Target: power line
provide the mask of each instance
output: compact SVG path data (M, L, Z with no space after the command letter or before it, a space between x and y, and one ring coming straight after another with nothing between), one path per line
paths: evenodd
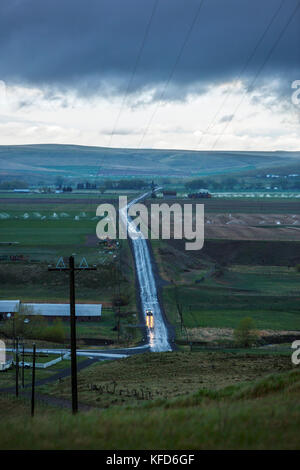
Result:
M149 20L146 27L145 31L139 51L129 80L119 111L117 116L110 136L109 147L111 146L112 140L114 135L122 113L130 90L141 58L144 49L149 33L154 16L158 6L159 0L154 0L153 6L151 12Z
M252 81L249 87L248 86L248 91L251 91L257 79L260 74L273 53L275 49L280 41L295 15L300 6L300 2L298 2L285 25L281 31L275 42L269 51L265 59L259 68ZM247 89L243 94L241 99L235 109L234 112L230 118L226 123L224 128L221 134L217 138L211 148L213 150L223 135L235 116L239 108L242 103L247 92Z
M249 64L253 58L256 52L263 41L273 23L278 15L286 0L281 0L280 6L276 9L263 33L260 37L253 50L246 61L241 70L236 80L237 81L240 79L246 70ZM203 139L204 135L208 134L210 129L215 126L214 125L217 117L220 113L228 99L232 95L232 91L228 91L225 95L225 97L206 129L202 133L201 137L196 146L195 150L197 150L201 144Z
M201 0L200 5L199 5L195 15L181 47L177 56L175 62L167 80L164 86L159 98L158 103L151 116L145 128L139 144L137 148L140 148L152 122L155 116L165 95L167 89L172 79L182 55L191 35L200 14L200 12L204 3L204 0Z

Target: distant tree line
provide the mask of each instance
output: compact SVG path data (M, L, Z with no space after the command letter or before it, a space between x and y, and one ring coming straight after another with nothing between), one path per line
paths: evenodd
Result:
M116 181L112 180L108 180L104 181L103 186L107 189L140 189L144 187L149 186L149 184L147 181L139 179L124 179Z
M81 182L77 183L77 189L82 190L93 189L91 190L99 189L103 192L107 190L118 189L140 189L146 186L149 186L148 182L138 179L124 179L120 180L106 180L98 184L94 183L86 182Z
M186 189L190 190L207 189L211 190L230 189L234 189L241 184L240 183L240 182L237 178L229 177L228 178L220 180L208 179L196 179L189 181L185 184Z
M290 190L300 190L300 177L291 178L285 177L280 177L271 180L270 178L244 177L237 178L233 177L228 177L226 178L214 179L210 178L200 179L194 179L185 183L185 189L194 191L201 189L207 189L212 191L225 190L262 190L267 189Z
M88 182L82 183L78 183L77 185L77 189L80 190L88 190L92 189L93 190L97 189L97 187L96 183L91 183L87 181Z
M15 180L8 181L4 181L0 182L0 189L5 189L9 190L16 189L26 189L28 188L28 184L24 181L15 179Z

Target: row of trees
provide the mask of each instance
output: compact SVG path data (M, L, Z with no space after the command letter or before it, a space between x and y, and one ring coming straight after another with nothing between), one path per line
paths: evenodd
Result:
M139 179L123 179L118 181L108 180L104 181L103 186L107 189L140 189L144 187L149 186L149 184L147 181Z
M4 181L0 182L0 189L5 190L22 189L26 189L28 188L28 184L24 181L15 179L15 180L8 181Z
M88 181L84 182L78 182L76 186L78 190L94 190L98 189L102 192L113 189L136 189L138 190L143 188L149 186L149 182L145 181L146 180L131 178L133 179L110 180L106 180L98 183L94 182L92 183ZM69 191L72 190L71 186L64 186L64 180L61 176L56 179L56 184L57 188Z
M0 330L1 334L7 337L21 337L27 339L36 339L60 343L64 343L66 338L65 329L61 319L55 319L50 325L44 317L40 316L34 316L30 315L30 321L27 323L23 322L26 317L26 311L21 311L20 314L15 314L13 318L8 319L1 323ZM22 307L23 309L28 307Z
M211 179L196 179L189 181L185 183L185 187L189 190L195 190L202 189L202 188L211 190L226 189L233 189L238 185L240 184L239 180L235 178L231 177L229 177L220 181L219 181Z
M94 183L86 182L84 183L78 183L77 185L77 189L80 190L88 190L93 189L91 190L97 189L97 185Z
M253 178L239 178L230 177L226 178L223 178L219 180L215 180L210 178L204 179L195 179L187 182L185 186L187 190L197 190L203 188L210 190L263 190L268 188L272 189L287 190L300 190L300 178L287 178L281 177L271 181L270 179L260 180Z

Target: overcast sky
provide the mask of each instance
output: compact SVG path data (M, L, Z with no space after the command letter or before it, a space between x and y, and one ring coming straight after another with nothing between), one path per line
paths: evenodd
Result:
M260 150L300 150L300 104L292 103L292 82L300 79L300 15L299 0L0 0L0 144L56 143L143 148L156 148Z

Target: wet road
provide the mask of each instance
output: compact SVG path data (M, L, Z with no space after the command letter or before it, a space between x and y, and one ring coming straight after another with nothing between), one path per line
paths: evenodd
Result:
M155 276L153 270L147 241L142 236L141 232L137 232L136 227L131 218L127 213L127 210L130 206L147 198L152 193L146 193L130 202L127 207L120 211L121 216L123 220L128 219L128 233L131 235L136 267L138 284L139 284L141 307L145 317L146 308L152 310L154 318L154 328L147 332L149 346L151 351L155 352L172 351L169 338L168 329L159 303Z

